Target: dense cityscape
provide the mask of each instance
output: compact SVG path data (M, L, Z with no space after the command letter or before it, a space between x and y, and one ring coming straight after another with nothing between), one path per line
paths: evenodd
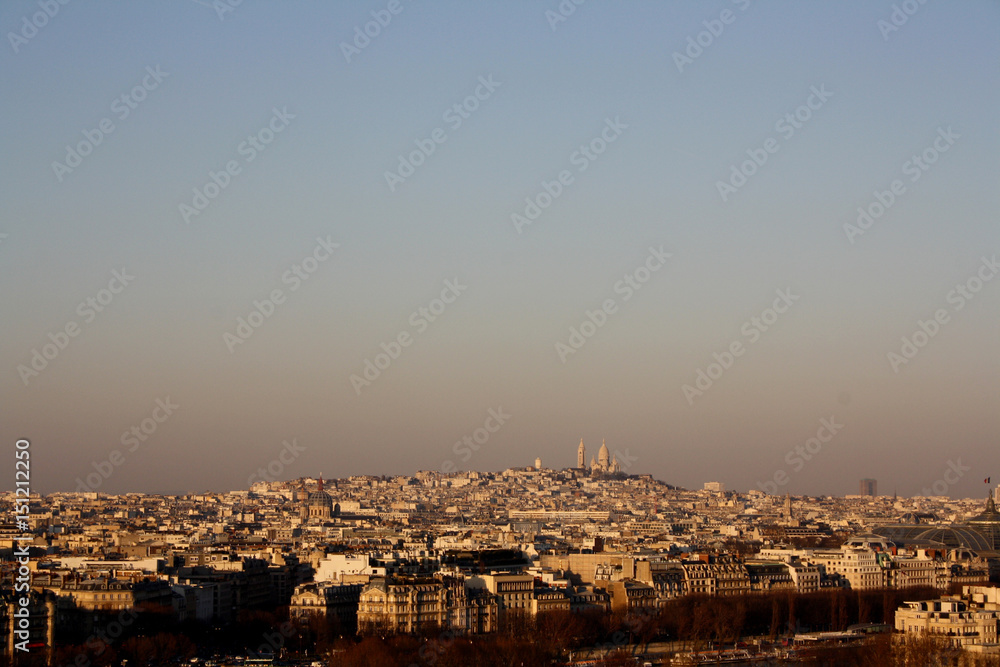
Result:
M0 220L0 438L10 473L0 486L0 667L779 667L1000 667L1000 471L997 460L1000 299L1000 3L996 0L654 1L185 0L181 2L6 0L0 1L0 168L5 213Z
M526 659L547 664L697 664L704 661L797 660L831 651L833 664L851 664L845 656L890 637L895 643L941 637L935 650L976 659L999 655L1000 516L993 497L959 500L937 495L906 498L878 494L877 480L860 480L858 495L811 497L728 491L721 482L707 482L701 490L684 490L642 474L626 474L605 443L588 465L582 440L573 467L552 469L541 462L497 472L419 472L413 476L257 480L249 489L177 496L80 492L32 495L23 523L4 527L0 540L3 553L5 655L16 664L370 664L434 664L513 664ZM30 620L22 626L13 596L29 596ZM493 646L503 638L534 637L530 643ZM2 502L13 512L12 492ZM468 657L487 648L491 657ZM18 657L17 644L33 651Z

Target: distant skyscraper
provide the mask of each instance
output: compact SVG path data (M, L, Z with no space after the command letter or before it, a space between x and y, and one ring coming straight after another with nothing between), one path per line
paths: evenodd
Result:
M540 470L542 466L542 462L540 457L539 457L535 459L535 468Z
M577 468L583 469L586 468L585 448L584 443L582 437L581 439L577 454Z
M877 496L877 481L874 479L862 479L860 482L860 495L865 496Z

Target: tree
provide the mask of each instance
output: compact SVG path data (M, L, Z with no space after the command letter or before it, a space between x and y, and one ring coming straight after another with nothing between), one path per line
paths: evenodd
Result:
M769 635L772 639L777 637L782 624L780 606L777 597L772 597L771 604L771 619Z

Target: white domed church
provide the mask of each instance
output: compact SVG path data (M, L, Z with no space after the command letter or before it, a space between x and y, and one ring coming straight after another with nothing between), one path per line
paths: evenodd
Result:
M578 468L588 468L591 474L616 474L622 472L616 457L611 455L605 441L602 439L602 445L595 460L592 456L590 466L585 466L585 448L583 440L581 438L577 453Z

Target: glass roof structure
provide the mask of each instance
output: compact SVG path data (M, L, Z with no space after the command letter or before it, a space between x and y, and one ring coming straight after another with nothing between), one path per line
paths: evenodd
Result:
M952 548L965 547L978 552L995 550L990 540L985 536L968 526L952 525L931 526L923 525L888 525L873 528L872 532L885 538L900 546L932 547L937 546Z
M954 548L965 547L982 555L986 552L1000 552L1000 515L991 496L984 512L971 519L965 524L946 524L932 525L911 523L907 524L887 525L873 528L872 533L882 536L900 546L917 547L943 547Z

